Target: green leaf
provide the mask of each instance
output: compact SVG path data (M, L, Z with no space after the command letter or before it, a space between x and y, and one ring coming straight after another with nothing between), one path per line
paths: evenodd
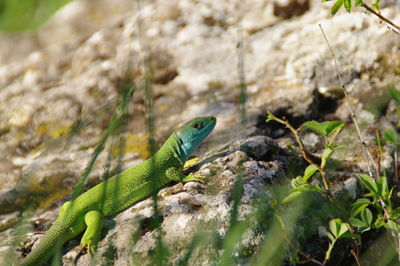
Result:
M340 228L338 235L338 238L340 238L347 232L348 232L349 229L346 223L341 223Z
M389 192L387 196L387 199L390 200L391 198L395 187L392 187Z
M331 14L332 16L335 15L340 8L343 4L344 0L337 0L333 6L332 6L331 10Z
M287 203L291 202L292 201L300 196L305 192L302 191L293 191L295 192L291 192L288 196L283 199L282 203L286 204Z
M388 195L388 190L387 179L384 175L377 180L378 196L379 194L382 198L386 198L387 193Z
M368 204L364 204L357 207L358 208L353 208L351 212L351 217L355 217L356 216L360 213L367 207L370 205Z
M341 237L342 238L352 238L361 239L361 236L359 234L348 232L344 233Z
M340 121L326 121L321 123L325 128L326 136L328 136L334 132L339 130L343 128L345 125L346 124Z
M361 219L366 225L370 226L372 224L373 216L371 212L367 207L366 209L364 209L361 213Z
M393 88L392 87L389 91L390 96L398 103L400 103L400 91Z
M354 204L353 202L354 207L356 205L367 204L365 203L369 204L373 203L369 200L371 199L365 198L362 198L358 199Z
M375 11L379 13L380 12L379 9L379 0L372 0L372 7L373 7Z
M326 128L325 126L320 123L319 123L315 121L308 121L304 123L301 126L313 131L314 132L319 134L325 136L327 135Z
M393 219L398 219L400 216L400 208L395 208L397 209L392 210L392 215Z
M351 10L351 0L344 0L344 5L347 12L350 12Z
M364 3L363 0L356 0L356 1L355 5L358 6L363 6Z
M313 176L318 169L319 168L315 165L312 164L310 165L305 169L303 179L306 183L307 182L309 178Z
M367 226L367 224L366 224L361 220L357 218L349 218L349 221L351 225L358 228L360 227Z
M327 121L319 123L320 122L312 121L308 121L304 123L303 122L302 126L314 132L324 136L326 137L333 133L334 132L339 130L344 127L345 124L340 121Z
M376 198L377 196L377 194L372 192L364 194L365 197L372 197Z
M363 233L370 230L372 228L369 226L364 226L366 227L361 227L357 229L361 232L359 233Z
M332 148L328 147L327 146L324 150L321 160L321 168L324 169L326 165L327 161L332 154L333 154L334 150Z
M382 134L385 142L391 144L397 144L398 141L396 140L398 139L397 134L394 130L388 129L386 130L384 130Z
M294 188L299 188L303 186L306 182L304 181L303 177L299 176L291 180L291 186Z
M350 218L349 221L352 225L352 226L356 227L358 231L362 233L366 231L369 231L371 228L372 227L366 224L362 221L360 219L354 218Z
M13 32L29 30L35 30L47 20L58 10L69 2L69 0L32 0L28 1L24 0L5 0L1 1L0 30Z
M325 232L325 233L332 242L335 242L336 240L336 238L329 232Z
M334 237L337 238L340 236L342 222L341 219L335 218L337 219L334 219L330 220L329 225L329 227Z
M314 192L323 193L324 191L317 185L312 185L307 183L302 186L291 189L290 192Z
M368 199L366 198L360 198L362 199L358 199L355 203L352 204L351 217L354 217L358 215L363 210L371 204L373 203Z
M372 192L373 195L377 195L378 193L378 189L376 184L372 177L369 176L365 174L358 174L358 176L363 185L371 192Z

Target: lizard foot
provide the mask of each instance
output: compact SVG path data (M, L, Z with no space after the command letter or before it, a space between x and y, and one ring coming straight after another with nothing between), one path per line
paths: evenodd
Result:
M204 184L205 180L204 182L205 176L203 175L190 173L190 174L183 179L182 182L185 183L194 181L195 182L199 182L203 184Z
M189 160L185 162L184 167L183 165L183 170L186 170L195 165L202 160L201 159L201 158L196 157L194 158Z
M92 257L93 256L97 247L97 245L92 242L95 242L91 239L87 239L83 240L82 238L81 244L89 253Z
M73 260L73 263L76 264L78 260L81 256L87 254L85 253L89 253L92 257L94 254L96 249L96 245L93 244L91 239L90 239L83 241L86 243L81 243L81 245L79 245L79 249L77 254L76 255Z

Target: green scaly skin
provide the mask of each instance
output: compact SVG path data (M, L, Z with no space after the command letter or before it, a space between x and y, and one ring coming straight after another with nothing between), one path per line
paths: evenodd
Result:
M46 263L65 242L75 237L85 230L84 234L81 240L81 246L88 249L92 255L101 236L101 232L104 221L104 217L113 216L134 204L152 195L152 189L158 190L170 182L202 181L198 176L185 176L181 171L190 154L212 131L216 123L216 118L209 116L196 118L184 124L173 133L153 156L140 164L125 170L110 179L99 184L81 195L74 200L66 202L61 208L57 219L45 234L39 245L22 260L21 265L40 265Z

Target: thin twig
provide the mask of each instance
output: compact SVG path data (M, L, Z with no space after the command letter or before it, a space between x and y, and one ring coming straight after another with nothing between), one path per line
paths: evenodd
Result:
M239 93L240 115L240 120L241 132L242 136L245 136L246 127L247 123L246 110L247 88L245 72L245 65L244 48L243 31L242 24L240 21L238 28L238 43L237 47L238 61L238 72L240 83Z
M361 266L359 259L355 251L353 250L351 250L351 253L355 259L356 262L358 266Z
M398 35L400 35L400 32L395 29L395 28L388 24L386 26L388 29L389 30ZM367 11L369 10L363 10L360 12L362 12L367 15L371 15L372 14ZM380 25L383 21L378 18L377 19L379 22Z
M299 248L290 240L286 232L285 225L283 221L281 216L279 214L275 214L275 216L282 231L282 235L285 240L291 247L294 251L302 256L308 260L308 262L312 262L319 265L323 266L326 264L321 262L315 259L310 255Z
M398 161L397 149L397 145L395 145L394 158L394 172L396 184L399 184L398 166L398 162L397 159Z
M286 235L286 233L283 233L283 237L291 247L294 251L302 256L307 259L308 262L312 262L318 265L323 266L326 264L321 262L311 257L312 256L308 254L302 250L297 247Z
M368 172L370 176L374 176L372 174L370 163L371 161L374 168L377 173L377 176L379 176L378 168L374 161L372 155L368 149L365 141L363 137L354 112L350 102L348 93L345 87L339 70L338 65L335 54L333 51L329 42L321 25L320 23L319 25L320 29L331 53L333 57L335 65L336 72L340 82L341 87L343 90L351 115L352 120L357 132L359 139L362 144L365 153L369 159L369 160L366 161L367 163Z
M391 21L379 13L377 12L372 8L365 3L364 2L362 6L367 10L376 16L383 21L387 23L399 31L400 31L400 26L399 26L395 24Z
M359 257L361 246L361 240L360 240L356 238L352 238L352 239L355 244L355 251L353 248L351 251L352 256L354 257L356 262L358 266L362 266L361 265L359 261ZM350 225L349 230L350 232L354 234L355 232L355 231Z
M379 132L376 128L375 133L378 146L378 150L379 150L377 153L376 158L377 156L376 163L377 161L378 171L380 174L381 170L381 158L383 154L383 153L380 137Z
M297 130L293 128L289 122L284 118L283 119L284 125L294 134L296 141L298 144L299 145L302 156L308 163L316 165L319 165L319 163L318 163L312 158L311 157L309 153L305 148L303 143L299 135Z

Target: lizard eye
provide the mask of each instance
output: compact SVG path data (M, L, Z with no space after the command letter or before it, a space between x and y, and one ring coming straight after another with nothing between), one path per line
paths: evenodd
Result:
M193 129L194 128L197 130L199 130L203 128L203 124L201 123L196 123L193 125Z

